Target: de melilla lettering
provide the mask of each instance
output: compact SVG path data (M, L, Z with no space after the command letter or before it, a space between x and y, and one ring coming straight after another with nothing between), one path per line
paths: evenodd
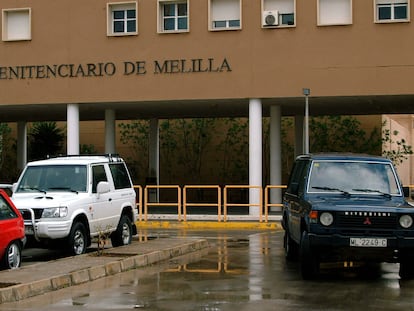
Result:
M71 78L90 77L105 77L114 76L119 70L115 64L110 61L105 63L69 64L37 65L9 66L0 66L0 80L27 79ZM141 75L145 75L150 72L154 74L209 73L213 73L232 72L230 64L225 57L222 61L218 61L213 58L207 59L188 59L166 60L161 61L157 60L152 62L153 67L149 68L148 62L144 61L127 61L123 62L122 68L124 76Z
M176 60L154 61L154 66L153 70L154 74L163 74L167 73L171 74L178 73L186 73L209 72L230 72L231 68L226 58L220 63L216 62L212 57L208 59L189 59L191 60L184 59ZM136 62L124 62L124 75L131 75L133 74L142 75L147 73L146 65L146 61L138 61Z

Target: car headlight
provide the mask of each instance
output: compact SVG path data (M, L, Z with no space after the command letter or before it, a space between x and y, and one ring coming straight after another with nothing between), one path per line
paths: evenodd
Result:
M329 212L322 212L320 216L320 221L322 225L326 226L330 226L333 222L333 215Z
M53 208L46 208L44 209L42 214L42 218L53 218L66 217L67 215L67 207L55 207Z
M413 218L409 215L404 215L400 217L399 222L401 227L404 228L408 228L412 226L413 224Z

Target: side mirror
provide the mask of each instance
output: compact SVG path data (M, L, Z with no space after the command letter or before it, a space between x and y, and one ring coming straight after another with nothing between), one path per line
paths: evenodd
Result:
M98 196L100 194L106 193L110 191L110 187L108 182L104 181L102 181L98 183L97 188L97 192Z
M299 185L300 184L296 182L292 182L289 188L291 193L295 195L298 195Z
M13 183L11 189L12 193L13 193L17 190L17 186L18 186L17 182L15 183Z
M410 187L403 187L404 198L405 197L410 197Z

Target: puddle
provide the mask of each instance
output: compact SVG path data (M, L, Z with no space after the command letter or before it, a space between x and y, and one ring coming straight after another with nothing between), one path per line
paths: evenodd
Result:
M16 285L21 284L19 283L1 283L0 281L0 288L5 288Z

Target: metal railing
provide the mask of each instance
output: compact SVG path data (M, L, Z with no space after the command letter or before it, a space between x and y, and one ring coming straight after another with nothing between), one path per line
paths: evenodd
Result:
M185 222L187 219L187 207L191 206L196 207L217 207L217 211L218 219L219 223L221 220L221 190L220 186L216 185L186 185L183 189L183 217ZM188 197L188 192L193 189L198 190L217 190L216 196L217 200L213 202L189 202Z
M283 207L283 203L270 203L270 194L272 189L286 189L287 185L268 185L264 187L259 186L241 185L228 185L221 187L218 185L186 185L182 187L175 185L148 185L144 187L137 185L133 186L137 192L136 206L139 214L139 221L148 221L148 207L167 207L171 206L176 208L178 221L187 221L188 207L213 207L217 209L217 222L228 221L228 212L230 207L257 207L259 210L259 222L269 222L269 211L271 207ZM237 190L245 190L249 191L254 188L259 194L257 202L251 202L245 203L233 202L230 197L230 192ZM151 202L149 198L149 190L156 190L157 194L163 190L168 190L174 192L175 198L173 202L160 201L158 195L156 202ZM199 201L193 199L189 200L189 192L196 190L209 191L214 194L214 198L207 201L200 198ZM414 188L414 185L407 185L411 192ZM413 201L410 196L408 200Z
M258 207L259 209L259 216L260 222L262 222L263 202L263 189L261 186L243 185L228 185L224 187L223 194L223 205L224 217L223 219L225 223L227 220L227 215L228 207L232 206L235 207L248 207L246 208L254 207ZM255 203L250 202L248 203L235 203L229 202L228 198L229 190L231 190L232 189L240 189L238 190L247 189L257 189L259 192L259 202Z
M137 192L136 201L136 206L138 210L139 217L139 221L148 221L148 214L149 207L175 207L177 212L178 221L187 221L188 207L215 207L217 210L217 221L228 221L228 213L230 207L257 207L259 211L259 222L268 222L269 214L269 208L274 207L281 207L283 203L269 203L269 193L271 189L285 189L286 185L269 185L264 187L247 185L228 185L221 187L218 185L186 185L182 187L178 185L148 185L144 187L135 184L134 188ZM251 202L245 203L235 202L231 200L231 193L236 190L242 191L246 190L249 192L254 191L258 191L257 202ZM214 194L214 198L207 201L204 199L199 199L199 201L193 199L189 200L189 193L196 190L199 191L209 191ZM159 201L160 193L162 190L168 190L173 192L175 197L172 201ZM149 194L151 190L155 190L158 198L150 200Z
M265 198L264 208L265 218L265 222L268 222L268 218L269 210L270 207L283 207L283 203L269 203L269 190L274 189L285 189L288 187L285 185L269 185L265 187L265 194L264 198Z
M134 185L134 190L139 192L136 194L136 206L138 209L139 221L142 221L142 210L143 206L142 201L142 186L138 185Z
M181 221L181 187L177 185L147 185L144 189L144 217L145 221L147 221L148 213L148 207L152 206L157 207L155 206L161 207L170 206L177 207L178 221ZM150 189L155 189L159 191L160 190L165 189L176 190L177 200L173 202L160 202L158 199L157 202L150 202L149 200L148 193Z

